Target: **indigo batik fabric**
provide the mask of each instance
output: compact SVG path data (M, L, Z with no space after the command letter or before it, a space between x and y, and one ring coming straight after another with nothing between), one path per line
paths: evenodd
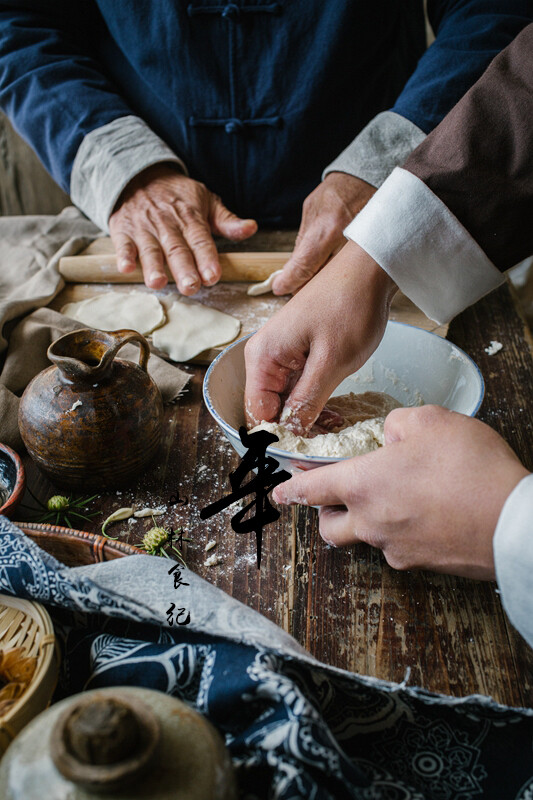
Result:
M348 673L314 660L293 639L270 622L183 567L179 581L169 571L171 561L149 556L134 556L91 566L66 568L35 545L5 518L0 517L0 592L44 603L51 613L62 648L62 669L58 697L86 690L117 685L146 686L182 699L207 717L223 735L233 758L242 800L448 800L533 800L533 710L502 707L483 695L458 699ZM190 624L177 624L175 613L168 613L171 603L190 614Z

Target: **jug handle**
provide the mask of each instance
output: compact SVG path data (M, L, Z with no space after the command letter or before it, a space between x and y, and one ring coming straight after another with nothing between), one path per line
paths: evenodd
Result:
M141 349L139 363L140 368L146 373L150 351L149 346L144 336L134 330L122 329L115 331L104 331L93 329L79 329L72 332L65 334L50 345L47 352L48 358L57 366L64 377L68 382L87 381L93 382L100 380L106 374L118 351L127 343L138 343ZM91 358L91 363L87 363L87 358Z
M114 340L114 343L107 352L104 359L108 362L112 361L123 346L129 343L138 343L140 346L140 351L139 366L147 373L147 366L150 355L150 349L147 341L143 335L135 331L126 329L121 329L116 331L106 332L108 336Z

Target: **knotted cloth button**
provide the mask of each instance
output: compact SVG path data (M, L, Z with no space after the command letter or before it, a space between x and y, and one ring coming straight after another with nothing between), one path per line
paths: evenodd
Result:
M240 10L238 6L232 3L226 5L222 13L222 17L230 19L237 19L240 15Z
M237 119L234 119L229 121L224 125L226 133L231 134L239 132L244 129L244 125L242 121Z

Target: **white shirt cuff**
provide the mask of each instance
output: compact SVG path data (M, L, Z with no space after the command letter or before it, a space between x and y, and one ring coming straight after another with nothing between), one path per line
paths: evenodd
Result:
M403 163L414 149L425 139L425 133L413 123L395 112L386 111L379 114L373 119L366 126L339 156L324 170L322 178L332 171L345 172L361 179L377 188L382 184L395 167Z
M533 474L521 480L507 499L499 518L493 541L496 575L506 613L514 626L529 644L533 648Z
M401 168L396 168L380 189L345 230L345 235L358 244L386 271L399 287L426 315L440 324L445 324L467 307L505 282L504 276L487 257L478 244L446 206L418 177Z
M105 125L92 131L84 137L75 158L71 176L70 192L73 203L102 230L108 232L108 220L121 193L130 180L146 168L160 162L175 162L187 174L186 166L175 154L148 126L142 119L134 116L127 116L116 119Z

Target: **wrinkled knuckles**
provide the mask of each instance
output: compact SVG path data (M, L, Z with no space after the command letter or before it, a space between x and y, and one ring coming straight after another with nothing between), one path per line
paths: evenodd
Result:
M197 205L181 201L177 207L180 216L186 226L200 223L201 224L205 224L205 218L199 210Z
M204 236L199 236L189 237L188 241L190 248L197 252L202 253L212 253L214 248L213 245L212 240L207 239L204 234Z
M137 247L140 256L143 257L157 256L161 256L161 250L159 245L155 243L139 243Z
M136 253L136 248L134 244L130 241L116 245L116 252L118 257L123 258L128 258L135 257Z
M186 255L187 259L190 255L190 251L186 244L182 243L174 242L173 244L165 248L166 250L167 257L174 259L179 259Z

